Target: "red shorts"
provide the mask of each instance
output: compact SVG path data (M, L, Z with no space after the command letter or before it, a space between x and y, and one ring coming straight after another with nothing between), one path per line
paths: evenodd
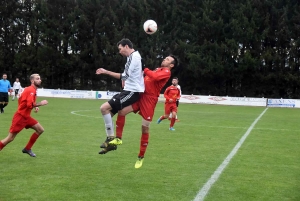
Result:
M25 117L19 114L20 113L15 113L12 120L12 124L9 131L11 133L19 133L22 129L26 128L27 129L32 127L38 123L35 119L29 116L30 117Z
M177 107L176 102L172 103L165 103L165 114L169 114L168 115L172 112L176 112L177 114Z
M139 100L133 104L132 103L133 112L135 113L139 112L140 115L146 120L151 122L153 117L155 108L158 101L158 97L154 96L152 96L145 94L141 94Z

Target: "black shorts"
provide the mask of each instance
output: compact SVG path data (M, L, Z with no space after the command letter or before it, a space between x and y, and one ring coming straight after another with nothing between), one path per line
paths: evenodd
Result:
M0 92L0 102L9 102L8 95L8 93L6 92Z
M178 108L179 104L179 100L176 101L176 105Z
M122 91L122 92L113 96L108 102L112 108L111 113L116 114L118 111L123 109L123 108L133 104L134 103L139 99L140 95L140 93L138 92Z
M15 89L15 95L17 95L19 91L19 89Z

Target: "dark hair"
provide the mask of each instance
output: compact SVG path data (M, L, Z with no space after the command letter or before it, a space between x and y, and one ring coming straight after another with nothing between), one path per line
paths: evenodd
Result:
M173 77L172 80L175 79L178 81L178 78L177 77Z
M171 63L174 64L174 67L177 67L179 63L179 62L176 56L172 55L168 55L174 59Z
M122 45L124 48L127 44L130 49L134 48L133 47L133 44L129 39L125 38L124 38L118 42L117 45L117 46Z

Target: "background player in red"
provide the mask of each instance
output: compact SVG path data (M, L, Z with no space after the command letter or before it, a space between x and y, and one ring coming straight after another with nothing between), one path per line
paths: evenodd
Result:
M163 60L160 67L152 71L147 68L144 69L144 74L145 92L141 94L139 100L133 104L124 108L118 112L118 116L116 122L116 138L108 143L116 146L117 145L123 144L121 139L125 122L125 115L131 112L137 113L138 111L142 118L142 133L140 141L140 151L138 155L138 159L135 164L135 168L139 168L142 166L149 139L149 127L153 117L155 108L157 103L160 92L163 87L169 79L171 75L171 69L179 64L176 56L170 55Z
M180 96L181 98L182 93L181 88L182 87L178 84L179 80L177 77L173 77L172 81L172 85L176 86L178 88L180 92ZM177 114L175 119L177 119L174 121L178 122L180 121L178 118L178 110L179 102L180 98L178 99L176 100L177 110ZM172 113L170 113L168 120L171 120L172 116Z
M30 115L33 108L35 109L35 113L39 111L39 106L47 105L49 101L44 100L39 103L36 103L36 92L38 87L40 86L41 82L40 76L37 74L31 74L30 79L31 84L28 88L27 86L20 95L18 102L18 109L14 115L12 121L8 136L0 141L0 150L2 150L8 143L12 142L18 133L24 128L31 128L35 130L26 146L21 152L28 154L32 157L36 156L31 150L31 148L39 136L44 132L44 128L33 118Z
M174 131L175 129L173 128L176 120L177 109L177 105L176 102L180 97L180 91L177 87L177 86L172 85L167 88L164 93L164 97L166 98L165 105L165 114L158 119L157 122L158 124L163 120L167 118L168 118L169 114L172 113L172 117L171 119L170 126L169 130Z

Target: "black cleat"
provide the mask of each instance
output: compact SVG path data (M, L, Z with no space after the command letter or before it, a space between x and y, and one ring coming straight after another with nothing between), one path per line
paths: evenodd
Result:
M115 145L108 145L107 147L102 149L99 153L100 154L106 154L107 152L117 150L117 146Z
M107 137L105 141L106 142L103 142L100 146L100 148L107 148L109 144L109 142L113 140L115 138L113 137Z
M36 155L30 150L32 149L28 150L24 148L22 151L22 152L27 154L31 156L32 157L36 157Z

